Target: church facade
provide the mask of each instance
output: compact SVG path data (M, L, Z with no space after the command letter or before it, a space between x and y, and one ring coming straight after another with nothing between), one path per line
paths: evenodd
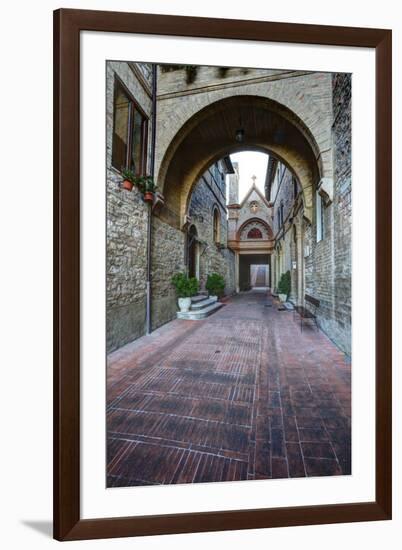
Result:
M274 245L271 209L267 200L256 186L254 177L252 185L241 203L238 202L238 181L233 177L229 183L232 187L231 194L232 203L228 205L228 224L229 228L228 245L235 253L236 292L244 291L257 286L267 288L271 286L271 256ZM255 280L259 272L259 281Z

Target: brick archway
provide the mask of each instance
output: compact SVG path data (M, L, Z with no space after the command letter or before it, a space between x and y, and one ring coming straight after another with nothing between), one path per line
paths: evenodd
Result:
M193 185L212 163L228 154L243 150L255 150L268 153L276 157L289 167L299 181L304 195L305 217L312 220L313 198L313 188L326 173L327 168L321 161L320 149L308 127L295 114L282 104L267 98L252 96L233 96L214 102L192 116L179 130L168 147L160 165L158 175L158 184L165 201L165 209L170 212L169 220L174 213L177 228L183 225ZM240 144L236 142L235 135L240 123L244 126L244 141Z

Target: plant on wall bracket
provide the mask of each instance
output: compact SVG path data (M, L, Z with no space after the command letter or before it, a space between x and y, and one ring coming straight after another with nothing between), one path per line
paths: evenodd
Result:
M131 190L135 185L144 196L144 200L149 201L153 200L153 196L157 188L157 186L152 177L153 176L140 176L136 175L132 170L127 169L122 171L123 181L122 185L124 189Z
M194 83L197 77L198 70L198 66L192 65L187 65L185 66L186 76L186 84L190 84Z
M190 84L196 81L199 66L193 65L182 65L178 64L176 65L166 64L160 65L162 73L172 72L185 69L186 75L186 84Z
M221 78L225 78L226 75L229 70L229 67L219 67L218 70L218 76Z

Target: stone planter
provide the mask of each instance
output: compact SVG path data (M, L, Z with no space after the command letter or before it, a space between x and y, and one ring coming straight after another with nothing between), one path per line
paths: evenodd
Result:
M185 297L183 298L179 298L178 300L178 304L181 312L187 312L190 310L191 304L191 298L189 297Z
M130 181L126 179L122 181L122 188L128 191L132 191L133 185L134 184Z
M286 302L287 298L287 296L288 295L284 294L279 293L278 295L279 299L282 303Z

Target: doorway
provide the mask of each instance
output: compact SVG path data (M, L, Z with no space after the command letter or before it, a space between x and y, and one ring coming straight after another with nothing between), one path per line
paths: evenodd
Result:
M239 285L240 291L246 291L252 288L262 288L271 286L270 275L270 261L271 257L270 254L264 253L257 254L255 253L241 253L239 256Z
M269 264L250 264L250 284L251 288L265 288L269 286Z
M188 231L187 244L187 254L188 262L187 260L188 272L188 277L195 277L199 278L198 259L198 251L197 230L195 226L191 225Z

